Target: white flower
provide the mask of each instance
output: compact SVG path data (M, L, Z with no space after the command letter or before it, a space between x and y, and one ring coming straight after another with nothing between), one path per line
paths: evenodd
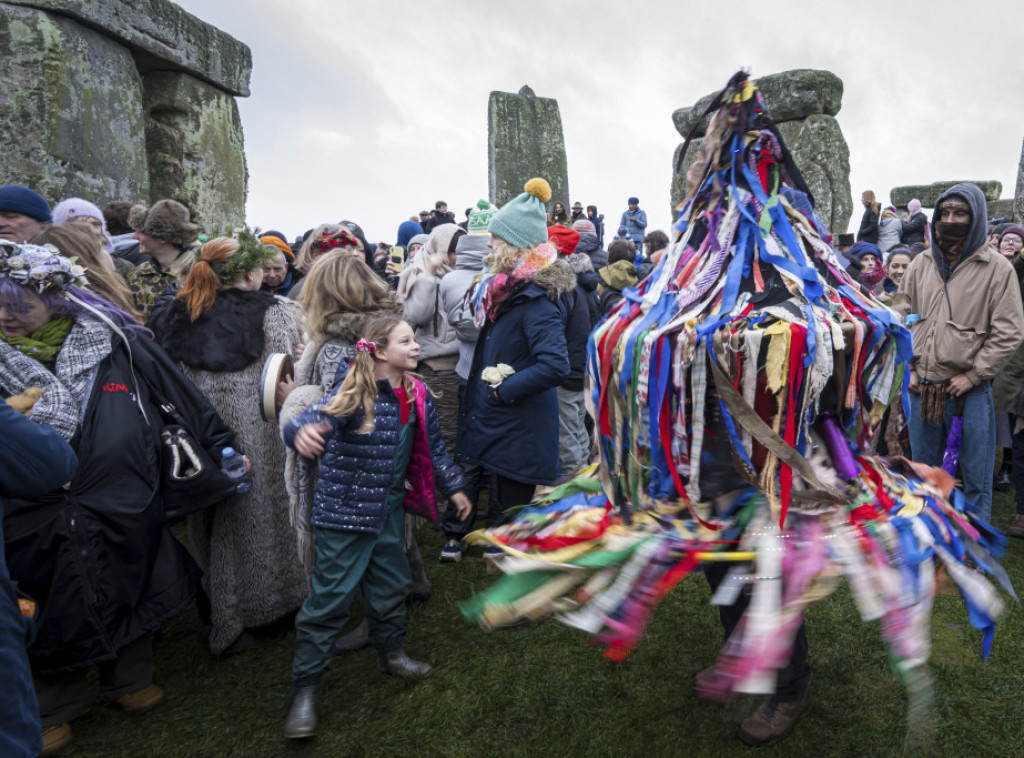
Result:
M72 265L70 271L73 277L78 278L82 277L85 274L86 270L83 266L77 265Z
M15 256L8 259L8 264L11 269L19 269L25 266L25 260L19 256Z
M501 375L502 379L507 378L514 374L515 370L508 364L502 363L498 363L496 368Z
M481 374L482 379L493 388L498 387L502 382L504 378L498 368L492 366L484 369Z

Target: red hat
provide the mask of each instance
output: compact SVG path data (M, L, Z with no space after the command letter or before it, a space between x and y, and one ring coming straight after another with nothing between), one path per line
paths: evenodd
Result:
M560 225L552 225L547 231L549 241L557 249L560 254L567 255L572 255L580 239L580 234L576 231L566 226Z

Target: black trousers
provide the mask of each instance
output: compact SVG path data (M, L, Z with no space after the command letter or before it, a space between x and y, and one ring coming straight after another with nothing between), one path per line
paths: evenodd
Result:
M82 715L97 695L87 681L88 667L74 672L53 677L38 677L34 679L39 705L42 727L68 723ZM152 635L146 635L121 649L115 660L99 664L100 696L105 700L112 701L122 696L136 692L152 684L154 667L153 658Z
M805 624L802 623L795 638L792 652L785 666L778 670L775 697L782 702L789 702L799 699L804 693L809 684L810 676L810 668L807 661L808 645L805 633ZM718 606L725 639L729 638L749 605L752 587L745 586L732 606ZM703 570L713 594L724 580L730 568L736 564L718 562L707 564Z

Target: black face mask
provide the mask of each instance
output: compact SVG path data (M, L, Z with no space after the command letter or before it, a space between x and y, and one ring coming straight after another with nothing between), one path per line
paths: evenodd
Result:
M957 253L970 232L971 228L971 223L961 223L937 222L935 227L936 229L936 242L938 246L944 253L949 254Z

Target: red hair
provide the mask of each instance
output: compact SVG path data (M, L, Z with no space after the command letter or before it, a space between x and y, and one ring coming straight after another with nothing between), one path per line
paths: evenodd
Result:
M192 268L176 298L184 302L189 311L190 317L193 322L207 309L213 305L219 285L219 280L211 264L226 262L239 248L239 242L233 238L217 237L204 244L201 251L201 258Z

